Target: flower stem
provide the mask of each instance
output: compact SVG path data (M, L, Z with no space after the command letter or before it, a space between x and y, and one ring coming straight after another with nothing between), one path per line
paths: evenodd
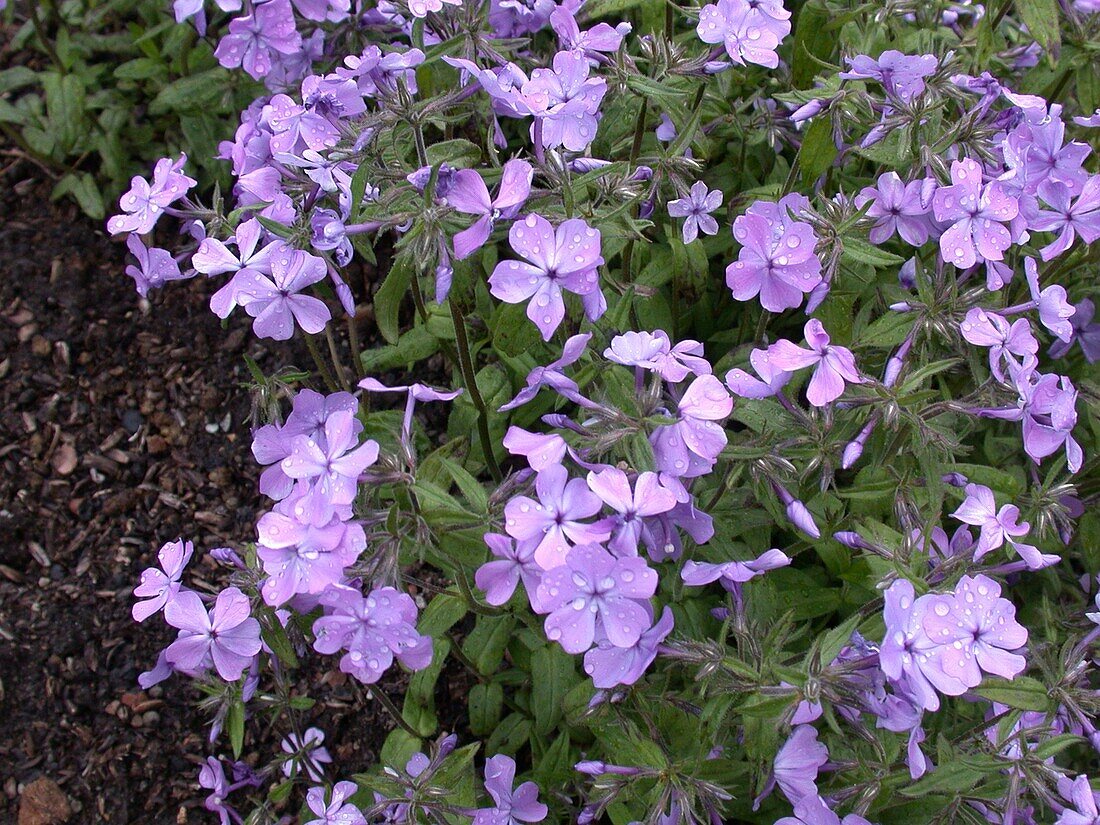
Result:
M329 371L325 363L317 343L312 335L306 334L305 339L307 347L314 361L318 371L324 383L330 392L338 392L339 388Z
M492 441L488 426L488 410L477 386L467 335L465 319L455 299L451 298L448 302L455 330L459 364L465 385L478 414L478 430L482 448L488 468L495 482L499 483L504 477L494 455Z

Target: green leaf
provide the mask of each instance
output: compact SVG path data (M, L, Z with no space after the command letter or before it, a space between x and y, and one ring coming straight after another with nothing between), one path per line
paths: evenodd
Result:
M374 308L377 326L384 339L390 344L397 344L400 335L399 324L399 310L414 276L414 271L411 255L402 253L396 257L385 279L373 298Z
M226 719L226 728L229 734L233 753L235 759L239 758L243 749L245 725L245 713L243 701L238 695L229 706Z
M149 105L149 113L153 115L162 115L172 112L190 111L199 112L203 110L218 109L227 90L231 86L229 73L224 68L219 67L190 76L181 78L163 87Z
M457 168L467 168L476 166L480 161L482 153L478 145L467 140L461 138L430 144L425 151L430 166L437 166L445 162Z
M494 682L486 684L476 684L470 690L468 701L471 732L479 736L487 736L495 730L500 720L503 706L503 688L499 683Z
M475 626L462 645L463 651L474 664L482 675L491 676L497 671L503 659L504 652L512 638L512 634L515 627L515 618L509 614L502 616L479 616Z
M501 304L494 314L491 327L493 331L493 348L502 355L519 356L529 351L541 341L541 337L533 323L526 317L526 307L521 304Z
M299 663L285 629L272 610L264 607L263 611L265 619L262 634L263 639L285 667L292 669L297 668Z
M923 777L915 783L899 788L897 792L905 796L919 797L934 793L957 793L973 790L985 776L997 769L998 765L994 764L991 770L984 770L962 761L939 762L935 771Z
M1031 756L1039 760L1046 760L1056 755L1067 748L1079 743L1084 743L1086 740L1082 737L1071 734L1061 734L1045 739L1030 752Z
M1051 58L1051 65L1055 65L1051 53L1057 50L1061 42L1059 26L1060 22L1058 5L1057 0L1016 0L1015 5L1017 11L1031 35L1048 53Z
M464 601L459 597L446 594L439 594L434 597L422 613L417 623L419 632L434 638L440 636L445 633L465 616L467 612L467 607Z
M821 67L819 61L827 60L832 54L833 49L837 42L836 32L829 28L830 14L821 0L811 0L802 5L799 11L796 25L791 62L792 70L792 84L799 89L808 88Z
M878 268L900 267L904 263L905 259L895 254L883 250L859 239L846 237L843 241L843 257Z
M84 133L86 92L82 81L75 75L59 75L53 72L43 74L43 83L49 127L57 147L63 152L74 150Z
M564 651L557 644L544 646L532 653L532 672L533 676L531 698L535 721L535 731L542 735L547 735L556 727L562 716L563 708L563 699L575 680L576 675L572 656Z
M513 712L503 719L490 736L486 745L486 753L513 755L528 742L532 722L521 713Z
M58 199L66 195L71 196L89 217L96 220L101 220L105 215L105 208L99 187L90 172L70 173L64 176L54 187L51 193L51 200Z
M417 326L403 334L396 345L390 345L362 353L361 363L365 374L369 374L407 366L435 354L439 349L439 340L423 326Z
M998 678L987 678L977 687L972 691L986 699L1017 709L1033 711L1050 711L1054 709L1054 703L1044 685L1032 677L1018 676L1010 681Z
M813 120L805 132L803 142L798 154L798 162L803 182L809 185L829 169L837 155L837 150L834 141L830 117L819 117Z

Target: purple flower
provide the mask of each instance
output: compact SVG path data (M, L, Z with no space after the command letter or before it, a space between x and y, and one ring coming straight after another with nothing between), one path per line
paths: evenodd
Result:
M631 23L620 22L614 27L606 23L601 23L583 32L579 28L573 10L563 4L555 7L549 18L551 26L558 36L562 49L569 50L579 49L589 53L610 53L618 51L623 39L632 29Z
M742 584L768 571L789 565L792 560L779 549L770 549L754 560L746 561L732 561L721 563L703 563L691 561L686 561L680 575L687 586L701 586L719 580L723 587L732 592Z
M1100 795L1093 790L1086 775L1080 775L1071 781L1068 777L1060 776L1057 783L1058 790L1061 795L1073 807L1065 807L1060 814L1054 825L1095 825L1100 819Z
M270 276L251 269L242 270L233 279L236 289L235 302L254 318L253 330L258 337L279 340L289 340L293 335L296 322L306 333L315 334L323 331L331 316L329 309L320 299L300 293L303 289L324 279L328 271L323 260L299 250L284 249L283 253L272 258Z
M664 606L660 619L641 635L636 643L629 647L618 647L606 638L598 639L596 646L587 651L584 660L584 670L592 678L594 687L602 690L636 683L645 673L656 658L660 646L672 631L674 624L674 617L670 607Z
M815 793L800 799L794 806L794 817L783 817L776 821L775 825L872 825L869 821L857 814L848 814L842 820L825 802L823 798Z
M475 574L475 585L485 593L486 601L491 605L497 606L508 603L521 579L529 599L534 600L537 596L537 588L541 579L542 569L534 559L535 549L540 545L536 538L515 543L511 537L490 533L484 536L484 540L496 560L487 562L479 567Z
M728 441L723 427L716 423L729 415L733 407L733 400L720 381L712 375L704 375L694 379L678 403L676 422L656 429L651 436L658 470L679 478L696 477L708 472Z
M1063 341L1069 341L1073 333L1072 323L1068 320L1075 312L1075 308L1068 303L1066 290L1061 285L1055 284L1039 289L1037 265L1034 258L1026 257L1024 261L1025 276L1032 299L1032 305L1038 308L1041 323L1049 331Z
M531 213L522 221L513 224L508 235L512 249L529 262L505 261L498 264L489 280L492 295L512 305L528 301L527 314L540 330L544 339L548 341L563 319L565 312L562 289L581 295L588 315L593 320L603 313L594 311L593 299L599 291L598 267L604 263L600 250L600 232L579 219L566 220L555 230L546 219Z
M979 573L976 577L962 576L953 595L932 595L922 621L924 630L930 639L940 647L940 666L947 675L958 680L969 689L981 683L983 671L1011 680L1027 667L1024 657L1012 652L1024 646L1028 638L1028 630L1015 621L1015 609L1012 603L1000 597L1001 590L998 583Z
M402 424L402 442L411 452L412 434L412 423L416 402L441 401L450 401L462 394L463 390L439 390L424 384L418 383L388 387L384 385L376 379L368 377L361 380L357 386L371 392L407 392L406 404Z
M1065 252L1079 235L1087 245L1100 238L1100 175L1093 175L1086 180L1075 200L1070 201L1074 194L1070 187L1061 182L1049 179L1038 185L1038 196L1052 208L1039 211L1029 225L1033 230L1059 233L1056 240L1039 251L1043 259L1047 261Z
M817 797L816 779L819 768L828 761L828 750L823 743L818 742L816 729L809 725L799 725L794 729L786 742L776 755L773 769L775 781L789 801L796 804L806 796Z
M793 194L785 197L776 204L761 202L754 203L745 214L736 219L733 226L734 237L742 246L738 259L726 268L726 282L736 300L747 301L759 295L762 306L770 311L778 312L799 306L805 293L810 292L821 283L821 263L813 252L818 239L808 223L792 220L786 213L808 207L808 201L801 195Z
M553 69L540 68L533 71L530 80L522 84L521 93L524 101L536 118L532 129L536 152L541 151L539 133L542 145L549 149L561 146L572 152L584 152L596 136L599 108L607 89L606 81L602 78L589 78L590 66L587 56L580 50L560 51L553 57Z
M289 456L282 461L283 472L291 478L314 481L309 495L298 503L294 513L316 525L327 523L331 517L333 505L347 505L354 500L359 475L377 460L379 449L378 443L370 439L358 446L353 413L341 410L331 414L325 422L325 441L323 445L308 435L296 436Z
M322 786L310 788L306 795L307 806L317 818L305 822L304 825L367 825L367 821L358 807L346 800L354 795L358 789L354 782L342 781L334 784L328 804L325 800L325 788Z
M1053 358L1060 358L1068 353L1073 343L1078 343L1084 356L1090 364L1100 360L1100 323L1094 321L1095 313L1094 303L1086 297L1075 305L1075 311L1070 320L1072 332L1069 342L1060 339L1054 342L1050 348L1049 355Z
M676 506L677 500L673 493L661 485L657 474L652 472L641 472L636 478L633 491L626 473L616 467L609 467L598 472L589 472L587 479L588 486L606 505L617 513L613 520L614 525L608 547L617 556L637 555L638 544L643 528L642 519L668 512Z
M526 457L531 468L538 472L552 465L560 464L569 447L562 437L556 434L541 434L533 433L516 426L510 426L502 441L503 445L512 454Z
M436 13L442 10L444 3L451 5L462 6L462 0L410 0L409 4L409 12L416 18L422 18L426 17L428 13Z
M1025 452L1037 463L1065 446L1068 467L1071 472L1078 472L1083 462L1083 451L1071 434L1077 420L1076 406L1077 392L1069 378L1051 374L1033 373L1018 380L1016 388L1020 395L1017 405L1009 408L980 410L979 415L1023 422L1022 430Z
M264 109L263 120L273 132L270 142L272 152L293 154L307 149L317 151L335 146L339 138L340 132L327 117L295 102L292 98L284 94L279 94L274 96ZM349 80L353 88L355 84Z
M814 366L814 371L807 388L807 398L812 405L822 407L838 398L844 391L845 383L862 383L863 379L856 368L853 354L846 348L830 344L830 339L819 320L811 319L805 324L804 331L806 341L811 346L809 350L782 339L770 347L768 352L771 365L788 372Z
M652 333L629 331L612 339L610 345L604 352L604 356L615 363L656 371L664 380L677 384L689 375L709 375L712 371L711 365L703 356L703 344L694 340L685 340L673 346L666 332L658 330Z
M560 358L543 367L536 367L530 371L525 381L526 385L513 400L501 406L499 412L509 411L529 402L545 387L581 406L594 407L592 402L580 395L579 387L573 380L564 375L562 368L576 363L583 354L592 334L585 333L569 337L565 344Z
M759 379L739 368L730 370L725 376L726 384L734 395L745 398L760 399L774 396L788 383L792 375L773 364L768 350L754 349L750 354L750 362Z
M723 195L720 189L710 191L704 181L697 181L692 185L689 196L668 202L668 214L672 217L686 218L682 228L682 238L685 245L695 241L700 231L707 235L716 235L718 231L718 222L708 214L722 207Z
M979 258L988 261L1001 261L1012 240L1009 230L1004 224L1016 217L1019 211L1018 201L1006 192L1001 184L995 181L982 186L982 167L971 158L952 162L951 173L952 185L939 188L933 196L933 209L936 220L951 224L939 238L942 259L962 270L975 265Z
M564 563L573 543L584 544L606 541L611 531L601 523L585 523L581 520L599 513L603 502L589 488L582 478L569 479L567 469L560 464L550 466L537 474L535 484L538 501L525 496L518 496L510 500L505 507L505 527L509 535L523 542L539 539L534 554L534 561L545 571Z
M895 232L907 243L916 247L922 246L927 240L932 229L930 218L930 197L929 180L916 180L909 183L903 182L896 172L888 172L879 177L875 187L865 187L856 199L856 204L861 207L868 202L871 204L866 213L868 217L877 219L870 231L869 239L872 244L879 245L891 238Z
M432 657L432 639L416 631L417 608L411 597L390 587L375 589L366 597L353 588L331 587L321 596L321 603L327 608L326 614L314 622L314 649L323 654L332 654L342 649L347 651L340 660L340 669L366 684L377 682L396 658L412 670L421 670L430 664Z
M924 630L923 619L931 597L927 595L915 598L913 584L904 580L898 580L886 591L883 617L886 629L880 649L880 665L885 676L904 694L925 709L936 710L941 706L936 690L948 695L961 695L967 688L960 680L945 673L940 666L936 645Z
M180 592L180 578L193 553L193 543L180 539L163 545L158 552L159 567L148 568L142 572L139 585L134 589L134 595L145 600L135 603L132 609L132 616L135 621L142 622L161 609Z
M966 498L952 516L961 522L980 528L980 535L973 555L976 562L993 550L999 548L1007 542L1025 561L1029 569L1036 570L1049 566L1060 560L1058 556L1042 554L1034 546L1014 541L1015 538L1027 535L1030 527L1028 522L1018 523L1020 512L1016 505L1005 505L997 509L992 490L982 485L971 483L965 486Z
M294 15L289 0L271 0L262 4L254 4L251 14L233 19L229 24L228 33L220 41L215 54L221 65L227 68L242 67L254 79L260 79L269 73L278 55L293 55L301 48L302 40L296 29Z
M165 605L165 618L168 624L180 631L177 638L165 651L167 662L175 669L187 672L199 672L207 669L213 664L219 675L227 681L237 681L261 648L259 622L250 616L249 600L237 587L229 587L219 593L212 609L208 612L198 594L192 591L181 591Z
M187 160L186 154L182 154L179 159L174 161L170 158L162 158L155 163L152 184L139 176L132 177L130 190L123 194L119 202L123 214L114 216L108 221L107 228L113 235L125 232L143 234L150 232L167 207L186 195L187 191L196 185L197 181L185 175L181 171Z
M281 605L297 594L319 594L329 586L342 582L344 568L354 563L367 545L364 529L358 523L346 522L335 515L328 523L320 526L298 520L292 516L300 497L296 495L286 499L259 519L257 553L268 579L264 582L262 590L265 601L272 605ZM308 490L303 490L302 495L309 495Z
M485 788L495 803L494 807L476 810L473 817L473 825L515 825L519 823L536 823L544 821L548 812L547 806L538 801L538 786L529 780L514 788L516 764L510 756L498 755L485 760Z
M640 557L616 558L599 545L583 544L569 550L563 564L545 573L538 589L540 606L549 613L545 621L545 631L550 641L558 641L566 652L576 654L586 652L593 644L599 629L613 646L628 648L634 646L650 625L650 614L643 603L655 593L658 575Z
M779 0L718 0L717 4L703 6L696 32L703 42L715 44L722 43L731 60L740 65L751 63L773 68L778 67L778 56L775 51L779 44L791 31L790 14Z
M147 247L136 233L131 233L127 238L127 247L137 260L138 266L127 265L124 272L135 281L136 290L141 297L146 297L150 289L160 288L169 281L186 279L190 276L181 273L179 265L169 251L156 247Z
M299 768L303 769L311 781L320 782L324 780L323 765L333 762L331 757L324 745L325 733L316 727L310 727L304 733L301 740L293 731L281 741L281 750L289 756L283 760L281 769L285 777L291 778L298 774Z
M999 314L976 307L968 311L965 319L959 326L964 339L973 344L990 348L989 361L992 374L1000 381L1006 381L1001 362L1007 363L1010 372L1031 372L1037 365L1038 342L1032 333L1030 323L1022 317L1011 324Z
M474 224L453 237L455 257L462 260L483 246L493 229L495 222L501 218L511 218L529 196L533 177L533 169L526 161L515 159L504 164L500 185L496 197L491 199L484 181L479 173L471 169L458 170L446 197L447 204L459 212L480 216Z
M200 787L211 791L204 802L204 807L209 811L218 814L220 825L229 825L233 822L241 821L235 810L226 804L225 799L232 790L227 781L221 761L217 757L209 756L201 766L198 779Z
M863 54L847 59L849 71L840 73L839 77L845 79L876 79L888 94L907 102L923 92L925 88L924 79L934 74L939 66L935 55L907 55L895 50L885 50L876 60Z

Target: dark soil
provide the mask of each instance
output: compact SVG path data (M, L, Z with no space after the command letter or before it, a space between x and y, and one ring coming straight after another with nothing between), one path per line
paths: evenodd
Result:
M132 588L163 542L182 536L196 543L188 580L215 582L224 575L204 551L249 540L263 503L255 489L258 470L249 452L251 401L243 357L247 352L265 370L308 360L292 349L270 351L248 333L247 318L234 317L225 330L206 305L213 285L201 279L171 284L142 303L124 272L125 248L67 204L48 204L49 187L35 168L19 161L0 173L0 726L0 821L15 821L25 787L57 784L70 804L69 823L199 823L216 819L201 807L205 793L197 785L198 764L209 754L226 752L208 744L194 689L178 677L142 693L136 682L138 673L152 666L171 633L157 616L139 626L131 620ZM357 707L339 674L329 674L312 694L319 702L313 714L343 775L367 768L391 725L373 706ZM278 739L251 730L245 759L260 766L278 749Z

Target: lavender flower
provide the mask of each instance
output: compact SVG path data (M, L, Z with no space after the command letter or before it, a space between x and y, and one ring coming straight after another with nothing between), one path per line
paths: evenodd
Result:
M493 229L495 222L502 218L511 218L528 198L533 177L533 169L526 161L514 159L504 165L497 195L491 200L483 178L475 170L467 169L456 171L453 182L446 195L446 203L459 212L479 216L474 224L453 237L455 257L462 260L483 246Z
M636 683L645 673L656 658L661 645L674 628L674 618L671 608L664 606L660 619L648 629L644 631L634 645L627 647L616 646L607 638L597 639L596 646L587 651L584 660L584 670L592 678L594 687L603 690Z
M180 593L180 578L193 553L193 543L180 539L163 545L158 552L159 568L148 568L142 572L139 585L134 589L134 595L145 600L135 603L132 609L132 615L135 621L142 622L163 608Z
M768 571L789 565L792 560L779 549L770 549L754 560L746 561L732 561L721 563L704 563L692 561L686 561L680 575L687 586L700 586L719 581L725 589L733 592L742 584Z
M602 314L602 298L599 294L597 267L604 263L600 250L600 233L578 218L566 220L555 230L545 218L532 214L510 227L509 238L512 249L529 262L505 261L498 264L489 280L492 295L508 303L514 304L528 301L527 314L540 330L544 339L548 341L564 318L565 308L562 289L582 296L588 316L593 320Z
M498 755L485 760L485 788L495 803L493 807L480 809L473 814L473 825L518 825L522 823L536 823L544 821L548 812L547 806L538 801L538 786L529 780L514 788L516 764L510 756Z
M1015 538L1027 535L1030 526L1027 522L1017 523L1020 513L1015 505L1005 505L997 510L992 490L982 485L971 483L965 487L967 497L952 516L967 524L981 528L974 554L975 562L1007 542L1025 561L1029 569L1036 570L1052 565L1061 559L1057 556L1041 554L1034 546L1015 541Z
M707 473L728 441L725 431L717 422L727 417L732 410L733 400L718 379L711 375L703 375L693 380L678 403L675 423L654 430L651 437L658 470L680 478L695 477Z
M982 185L982 168L975 160L966 159L952 162L951 175L953 185L939 188L933 196L933 209L936 220L952 224L940 236L940 249L943 260L961 269L972 267L980 256L983 261L1000 261L1012 242L1009 230L1004 224L1017 216L1020 208L1017 199L1006 193L998 181Z
M170 281L186 279L189 275L181 273L179 265L168 251L155 247L147 247L137 234L132 233L127 238L127 247L137 260L138 266L128 265L124 272L134 280L136 290L141 297L146 297L150 289L157 289Z
M198 594L192 591L181 591L165 605L165 620L180 631L177 638L165 651L167 662L175 669L187 672L199 672L207 670L212 665L225 681L237 681L261 648L259 622L250 616L249 600L237 587L229 587L219 593L212 609L208 612Z
M907 183L903 182L896 172L889 172L879 176L875 187L865 187L856 199L856 204L861 207L870 201L866 216L877 219L869 234L870 243L877 245L882 244L896 233L908 244L918 247L925 243L933 229L930 218L931 205L930 201L931 193L928 180L917 180Z
M251 14L235 18L229 23L228 32L219 43L214 55L225 68L242 67L254 79L261 79L270 72L279 55L292 55L300 49L303 41L296 29L294 15L289 0L271 0L265 3L254 5Z
M491 533L484 535L484 540L496 560L487 562L479 567L475 574L475 585L485 593L486 602L497 607L508 602L521 580L528 596L532 600L537 599L537 590L543 570L535 559L535 551L538 546L537 536L527 541L515 542L510 537Z
M331 756L323 745L325 738L324 732L315 727L309 727L303 734L301 740L293 731L282 740L280 747L288 757L283 761L281 769L284 775L289 778L296 776L299 770L303 770L312 782L321 782L324 778L323 765L333 762Z
M183 174L182 170L187 160L186 154L181 154L180 158L174 161L170 158L159 159L155 165L151 183L138 176L132 177L130 190L123 194L119 202L123 214L114 216L108 222L107 227L110 234L131 233L144 234L150 232L169 206L187 194L188 190L196 185L197 181Z
M676 506L677 501L673 493L661 485L657 473L645 472L638 474L632 492L630 481L623 471L615 467L609 467L598 472L589 472L587 479L588 486L606 505L617 513L608 546L611 551L620 557L637 555L639 541L643 527L642 519L666 513Z
M704 181L697 181L692 185L689 196L668 202L668 212L671 217L681 217L685 219L682 229L682 238L685 245L695 241L700 231L707 235L716 235L718 231L718 222L708 214L720 208L723 198L722 190L709 190Z
M990 368L996 380L1005 381L1002 363L1008 366L1010 373L1016 374L1032 372L1037 365L1038 342L1033 335L1030 323L1022 317L1011 323L1000 315L976 307L968 311L965 319L959 326L964 339L973 344L990 348L989 357Z
M768 351L770 365L790 373L813 365L814 371L807 388L807 398L812 405L821 407L833 401L843 393L846 383L862 383L863 379L856 368L853 354L845 347L831 345L830 339L819 320L811 319L804 327L805 339L810 346L809 350L782 339L770 347Z
M705 5L701 11L696 33L704 43L722 43L730 59L741 66L751 63L775 69L778 65L776 50L779 44L791 31L790 17L791 13L784 8L781 0L718 0L717 4Z
M796 804L805 797L817 797L816 778L820 767L828 761L828 748L817 740L817 730L810 725L800 725L795 727L790 736L776 755L773 770L774 778L783 793L792 804Z
M935 73L938 67L937 58L933 55L906 55L896 50L885 50L876 60L863 54L846 60L850 67L847 72L840 72L839 77L845 79L872 79L878 81L889 95L906 102L921 94L925 88L925 79Z
M709 375L712 371L711 365L703 356L703 344L689 339L672 346L669 335L660 329L652 333L629 331L612 339L610 345L604 352L604 356L615 363L656 371L664 380L677 384L689 375Z
M270 276L251 269L241 270L233 279L236 289L235 302L254 318L253 330L258 337L279 340L289 340L293 335L296 322L306 333L315 334L323 331L331 316L329 309L320 299L299 293L307 287L324 279L327 273L324 261L299 250L286 251L272 258Z
M327 803L325 801L326 789L322 786L310 788L306 795L306 803L309 809L317 818L306 821L303 825L367 825L367 821L358 807L346 800L353 796L359 788L352 782L342 781L336 783L333 787Z
M1076 198L1071 201L1073 190L1064 183L1049 179L1039 184L1037 192L1040 198L1049 205L1052 209L1039 211L1029 225L1035 230L1048 232L1055 231L1059 233L1055 241L1040 250L1041 257L1047 261L1065 252L1079 235L1087 245L1100 238L1100 175L1093 175L1086 180Z
M616 558L598 545L582 544L570 550L561 565L546 572L538 589L538 599L543 610L549 613L545 621L545 628L548 638L559 643L568 653L583 653L591 648L599 630L614 647L633 647L650 624L650 615L643 603L655 593L658 575L640 557Z

